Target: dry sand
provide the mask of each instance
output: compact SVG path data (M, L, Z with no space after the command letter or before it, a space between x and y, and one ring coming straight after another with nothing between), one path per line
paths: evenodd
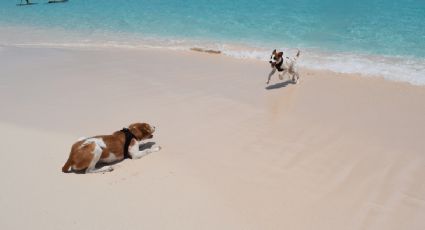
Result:
M94 50L0 47L0 159L2 163L0 202L0 229L281 229L386 229L425 229L425 88L371 78L301 69L302 81L299 85L280 83L275 75L269 88L265 84L269 68L266 63L234 59L223 56L188 51L99 49ZM111 133L134 121L145 121L157 125L157 134L153 140L163 147L161 151L137 160L126 160L115 165L115 171L103 174L65 174L60 171L72 144L78 137Z

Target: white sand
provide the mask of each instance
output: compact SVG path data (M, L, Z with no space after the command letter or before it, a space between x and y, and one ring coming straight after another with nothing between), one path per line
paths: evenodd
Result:
M302 81L300 85L281 84L274 75L271 90L264 89L269 68L266 63L233 59L219 55L159 50L86 50L0 47L0 149L1 155L0 229L255 229L386 229L425 229L425 88L371 78L302 69ZM154 140L164 149L139 160L126 160L117 164L111 173L82 175L61 173L61 167L67 158L71 145L78 137L111 133L134 121L146 121L158 127Z

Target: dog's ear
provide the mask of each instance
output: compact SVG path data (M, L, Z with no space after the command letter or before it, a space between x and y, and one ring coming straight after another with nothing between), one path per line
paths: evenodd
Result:
M284 56L283 55L283 52L279 52L277 56L280 57Z
M141 125L139 123L135 123L130 125L129 126L128 128L132 134L136 137L136 139L140 140L141 139L143 135L142 131L139 126Z
M274 49L272 53L272 54L276 54L276 49Z

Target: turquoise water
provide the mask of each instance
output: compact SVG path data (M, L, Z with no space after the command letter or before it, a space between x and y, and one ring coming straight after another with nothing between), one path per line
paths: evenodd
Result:
M17 7L18 1L0 0L0 26L20 26L66 30L72 32L85 34L82 40L70 39L66 42L82 42L102 37L102 42L155 41L155 46L163 42L168 46L176 45L196 46L210 46L223 50L231 46L226 54L239 57L250 57L263 59L269 49L277 47L287 49L300 48L305 54L305 60L301 65L320 68L326 68L342 72L358 72L368 74L380 74L390 78L425 85L425 0L278 0L219 0L213 1L197 0L70 0L66 3L56 4L45 4L46 0L33 0L37 5ZM248 47L237 49L233 47Z

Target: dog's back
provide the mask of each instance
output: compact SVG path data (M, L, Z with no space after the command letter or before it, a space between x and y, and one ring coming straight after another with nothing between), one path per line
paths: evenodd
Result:
M290 58L286 58L289 60L287 62L288 70L290 73L294 73L297 72L296 63L300 55L300 51L299 49L297 53L294 57Z

